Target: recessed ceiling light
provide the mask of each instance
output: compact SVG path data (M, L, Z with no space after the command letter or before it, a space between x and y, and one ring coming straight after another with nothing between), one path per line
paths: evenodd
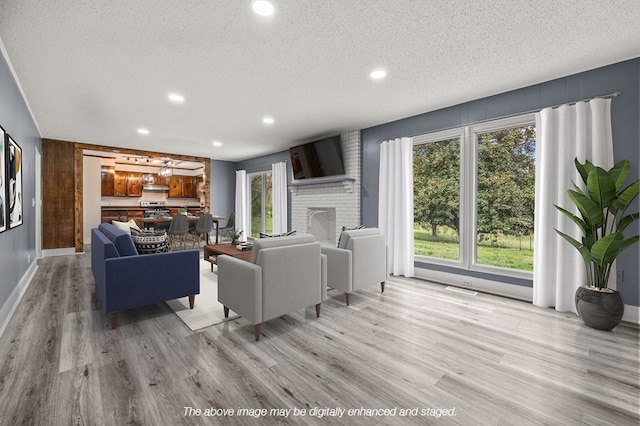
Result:
M220 147L222 146L222 142L218 141L213 141L212 144L214 147Z
M181 95L177 93L170 93L168 96L169 100L174 101L172 102L180 103L184 102L184 96Z
M263 121L264 124L266 124L270 125L274 123L274 119L271 117L264 117L262 121Z
M271 2L264 0L256 0L252 2L252 7L254 12L261 16L271 16L274 12L274 7Z
M138 133L143 135L147 135L149 134L149 130L144 128L138 128L137 131Z
M370 78L376 80L382 79L382 78L386 77L387 72L385 70L381 69L375 69L377 70L373 70L370 74Z

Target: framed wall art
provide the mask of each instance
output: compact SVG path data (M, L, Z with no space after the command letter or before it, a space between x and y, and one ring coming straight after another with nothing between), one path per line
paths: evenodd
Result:
M5 158L6 148L6 135L4 129L0 126L0 232L6 231L7 227L7 206L5 200L7 192L6 186L5 184L7 175L6 170L6 162Z
M7 203L8 223L10 229L21 225L23 221L23 204L22 155L22 150L16 142L7 134L7 147L5 154L7 158L5 163L7 168L6 178L7 192Z

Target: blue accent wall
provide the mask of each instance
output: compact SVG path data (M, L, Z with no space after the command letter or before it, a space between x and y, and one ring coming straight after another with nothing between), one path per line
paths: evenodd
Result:
M211 192L211 214L219 216L228 217L230 213L235 212L235 163L226 161L215 160L211 160ZM224 226L227 222L221 222L220 226Z
M35 164L36 152L41 152L41 137L24 100L17 84L3 55L0 55L0 124L4 129L22 149L23 207L23 222L20 226L0 232L0 308L4 306L10 296L26 272L29 266L28 260L34 262L36 257L35 246L36 231L35 226L35 208L31 205L35 197Z
M622 93L612 101L612 122L615 160L629 159L632 165L629 181L638 179L640 164L640 58L631 60L546 82L520 89L383 124L362 130L362 222L367 226L377 226L378 195L379 141L406 136L412 136L514 115L609 93L619 89ZM626 304L640 307L639 245L637 244L621 254L618 259L618 288ZM487 279L497 279L510 284L532 286L532 281L486 276ZM415 267L430 269L442 268L418 262ZM628 232L628 236L640 234L640 225ZM455 273L471 275L469 271L453 268ZM640 200L635 209L640 205Z

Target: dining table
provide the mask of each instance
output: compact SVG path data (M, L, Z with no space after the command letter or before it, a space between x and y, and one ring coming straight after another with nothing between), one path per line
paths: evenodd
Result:
M146 218L138 218L143 224L144 228L147 229L150 227L155 227L156 224L170 224L173 217L171 216L162 216L164 217ZM225 217L212 215L212 219L214 224L216 233L215 240L215 244L218 244L218 238L219 222L228 218ZM191 215L187 215L188 222L197 223L199 216ZM207 244L209 244L209 234L207 234L206 237Z

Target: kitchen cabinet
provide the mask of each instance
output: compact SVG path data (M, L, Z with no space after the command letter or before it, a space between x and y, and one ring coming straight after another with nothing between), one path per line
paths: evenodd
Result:
M140 173L128 173L126 183L127 192L127 196L139 197L142 196L142 177Z
M116 171L114 178L114 196L126 196L126 191L127 189L126 184L127 174L123 172Z
M140 228L143 228L143 224L144 225L140 219L142 219L144 214L144 209L118 208L103 208L101 212L101 223L110 223L114 220L122 222L127 222L132 219L133 219Z
M169 192L168 196L174 198L198 198L199 196L197 188L198 178L193 176L171 176L169 183Z
M182 196L185 198L197 198L197 186L195 177L184 176L182 186Z
M142 194L142 177L141 173L116 171L114 175L114 183L113 196L125 196L140 197Z
M101 196L114 196L115 174L115 168L110 166L101 166Z
M169 184L169 192L168 197L182 197L182 177L180 176L171 176Z

